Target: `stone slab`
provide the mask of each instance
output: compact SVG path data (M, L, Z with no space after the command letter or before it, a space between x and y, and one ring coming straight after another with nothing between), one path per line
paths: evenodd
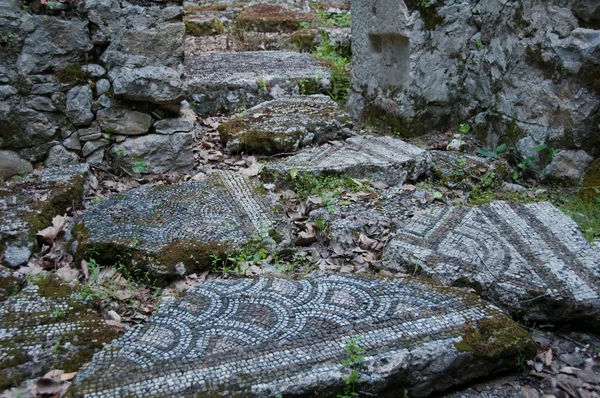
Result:
M184 65L188 80L188 100L192 108L199 114L227 113L245 110L262 102L286 95L317 93L331 84L330 70L325 65L308 54L295 52L257 51L258 52L214 53L186 58Z
M356 178L366 178L376 181L383 181L391 186L401 184L408 180L414 181L428 172L431 166L431 156L424 150L400 140L385 136L379 137L368 137L356 136L348 139L342 144L336 145L330 144L304 150L279 162L272 163L268 166L269 170L281 176L287 176L293 168L300 173L312 173L317 176L337 173Z
M36 171L24 178L13 179L0 185L0 243L1 264L14 268L27 263L35 243L35 233L51 225L51 219L55 216L64 214L69 207L81 205L85 189L89 167L85 164L48 168Z
M275 100L262 103L241 114L236 115L226 122L221 124L218 129L221 140L226 143L226 150L231 153L243 152L248 153L275 154L294 151L301 147L313 144L321 144L327 141L349 137L353 125L348 114L339 108L337 104L329 97L322 95L312 95L310 96L296 96L282 97Z
M30 278L33 282L25 287L25 277L0 270L0 285L9 291L10 295L6 297L0 296L0 390L18 385L26 378L40 376L52 369L62 369L68 372L74 372L91 359L93 353L117 336L98 314L79 301L76 290L62 282L52 274L46 273Z
M600 328L600 248L591 246L583 237L575 223L549 203L515 204L500 201L473 208L437 207L426 213L415 217L398 228L397 236L390 242L383 255L382 266L395 271L414 271L416 266L422 267L423 271L444 284L469 285L480 291L493 302L514 314L533 322L579 323L589 328Z
M96 355L88 367L79 372L73 386L76 397L168 397L225 396L264 397L287 396L334 396L342 391L350 370L344 367L350 340L365 350L359 369L361 380L356 389L372 396L395 390L401 397L405 387L411 397L422 397L485 374L516 365L514 355L535 356L535 349L528 335L495 307L471 294L455 289L442 288L421 280L391 280L314 274L300 281L273 278L263 279L218 280L197 285L184 298L165 302L146 324L129 332ZM469 339L467 331L483 330L486 323L498 325L492 336L482 337L489 343L500 336L494 333L511 332L511 343L492 344L479 353L466 348Z
M253 238L267 235L276 229L285 241L289 227L280 216L274 213L274 195L264 196L256 190L252 182L241 174L230 172L215 173L205 182L189 182L179 185L137 188L111 197L93 207L79 218L73 230L73 236L78 242L77 253L84 258L93 257L98 261L109 263L128 261L147 268L156 277L173 277L205 270L212 266L210 255L218 255L249 242Z

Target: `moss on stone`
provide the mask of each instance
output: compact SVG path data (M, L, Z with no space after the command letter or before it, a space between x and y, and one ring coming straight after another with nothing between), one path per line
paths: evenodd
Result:
M410 11L419 11L423 20L425 29L428 30L434 30L440 24L444 22L444 17L438 14L438 10L443 4L443 0L426 1L420 0L406 0L405 3Z
M60 83L67 84L82 84L86 81L85 77L85 73L82 69L81 65L77 63L73 63L66 66L58 70L54 73L57 79Z
M251 30L263 32L292 32L298 30L302 22L309 23L317 18L313 13L296 12L280 5L274 4L262 4L257 4L246 7L244 9L236 21L236 25L239 29L246 30Z
M183 20L187 34L193 36L208 36L221 34L224 30L224 26L222 22L217 18L213 18L209 20L198 19L198 17L192 16L185 16Z
M55 274L49 273L44 277L36 279L33 283L39 287L38 292L41 296L52 299L65 299L70 297L73 293L73 289L65 283L58 278Z
M476 325L466 325L462 331L462 341L453 343L460 352L470 352L477 357L494 361L505 358L508 359L515 358L530 358L536 355L536 348L528 332L521 328L516 323L506 316L498 313L497 317L491 318L486 318L478 321Z
M301 131L294 132L278 133L268 130L263 130L257 127L254 127L237 117L222 124L217 128L222 142L228 142L234 139L238 141L240 150L249 153L254 153L268 155L282 152L280 147L285 146L284 142L288 141L292 143L301 138L303 134Z
M585 174L583 184L578 196L582 200L586 202L593 203L597 203L600 199L600 159L597 159L588 169Z
M166 266L170 270L173 275L178 274L174 268L177 264L181 263L185 266L187 273L198 273L211 269L213 256L220 257L224 257L228 250L228 246L214 241L204 243L191 239L186 239L172 242L162 249L156 255L161 265Z
M363 115L363 122L368 125L379 128L385 134L392 135L406 139L422 136L432 132L436 129L433 116L425 107L420 108L425 109L419 112L413 117L409 119L395 114L375 105L371 105L365 108ZM445 120L437 124L447 125L447 121Z

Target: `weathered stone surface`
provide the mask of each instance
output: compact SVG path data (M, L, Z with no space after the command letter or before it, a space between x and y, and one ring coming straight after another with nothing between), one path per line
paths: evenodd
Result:
M48 153L48 157L44 163L46 167L55 167L76 164L80 162L79 157L74 153L67 150L64 146L60 145L54 145Z
M181 77L181 73L174 69L165 67L160 67L149 66L140 68L120 68L117 73L111 74L113 81L114 94L119 95L131 100L151 102L157 104L166 104L179 103L185 98L184 87Z
M0 225L0 256L7 252L9 256L1 260L4 265L15 267L26 263L32 251L35 240L34 236L36 232L51 225L52 217L63 214L71 207L80 204L83 199L84 187L87 182L88 167L86 164L43 169L34 172L27 177L16 181L12 180L0 185L0 217L3 221Z
M222 141L226 143L226 150L231 153L245 152L250 153L273 154L295 151L299 148L313 144L321 144L328 141L345 138L350 135L353 125L348 114L340 109L335 102L325 95L313 95L311 96L298 96L282 97L275 100L262 103L220 125L218 129Z
M251 182L240 174L225 172L212 175L206 182L187 182L183 185L138 188L110 198L95 206L81 216L74 230L79 241L79 253L98 247L104 248L95 258L100 261L113 258L125 252L133 253L137 266L146 266L155 277L173 277L181 274L179 263L183 263L183 273L191 273L212 267L209 256L246 243L259 231L263 234L277 226L279 234L286 235L286 224L281 217L274 214L271 205L271 197L263 197L256 192Z
M154 127L156 133L160 134L169 135L180 132L188 132L192 130L194 126L194 121L187 117L181 117L174 119L163 119L155 122Z
M100 65L96 64L88 64L82 66L82 71L84 72L86 76L97 78L104 76L106 73L106 69Z
M425 151L401 140L388 137L378 137L368 138L357 136L348 139L341 145L328 144L323 146L304 150L281 161L273 163L268 166L268 170L285 177L294 168L300 173L311 173L315 175L323 175L338 173L355 178L366 178L376 181L383 181L390 185L403 184L406 180L414 181L423 176L428 172L431 166L431 156Z
M24 159L19 156L16 152L4 150L0 150L0 177L4 180L8 179L16 175L25 175L31 173L33 170L31 163Z
M582 150L595 157L600 156L600 136L598 127L600 35L598 31L581 26L573 11L583 20L597 11L597 2L550 0L542 8L533 0L509 3L496 1L473 4L469 2L432 2L381 0L376 3L357 0L353 2L352 53L352 79L349 109L351 114L387 124L402 134L413 136L459 128L459 123L469 122L478 136L488 147L495 148L500 142L515 147L520 159L530 156L528 149L543 144L559 149ZM546 160L536 157L531 171L538 178L542 177ZM519 145L525 138L531 141L525 145Z
M146 166L144 172L153 173L165 173L171 171L186 172L194 167L194 159L192 146L193 140L193 135L190 131L183 133L173 133L168 135L160 134L149 134L137 137L131 137L120 143L114 145L111 150L112 161L131 170L136 162L143 161Z
M600 202L600 160L596 160L588 169L585 176L582 187L579 194L580 198L589 202L593 202L595 201Z
M292 9L291 7L278 4L270 4L260 3L245 7L240 15L236 20L236 24L244 29L265 32L277 32L294 31L300 28L301 23L309 23L316 19L316 14L308 12L304 12L300 9Z
M91 358L93 354L117 336L99 315L78 300L76 289L65 284L52 274L39 275L35 282L20 290L25 281L20 281L17 275L0 272L0 284L4 286L11 281L13 285L10 296L5 299L0 299L0 371L0 389L10 388L13 382L18 385L21 381L32 376L37 376L57 367L68 372L74 372Z
M102 131L112 134L126 135L130 136L146 134L152 125L153 120L151 116L145 113L123 109L110 108L97 111L97 120Z
M79 129L77 133L78 139L83 142L94 140L101 138L102 132L98 124L94 123L91 127L83 129Z
M98 96L100 96L109 92L111 88L110 80L106 79L101 79L96 82L96 87L95 85L97 97Z
M96 140L92 140L85 142L85 143L82 148L81 153L84 157L86 157L92 153L103 147L107 146L109 143L109 141L104 139L100 139Z
M222 280L198 285L182 299L165 302L145 325L126 334L95 356L91 364L78 374L73 387L77 395L91 398L110 396L174 396L187 397L217 394L229 396L266 397L295 395L333 397L341 391L350 372L344 365L352 341L366 351L359 367L360 379L356 389L362 393L375 396L395 396L404 394L404 388L411 397L423 397L486 374L515 366L514 356L520 354L527 358L535 354L535 348L527 333L494 307L472 295L417 280L392 280L316 275L300 281L284 279ZM480 333L480 341L472 337Z
M575 184L579 182L585 171L591 164L594 159L583 150L574 151L562 150L555 155L549 165L544 170L543 174L545 181L550 182L568 184Z
M261 51L257 52L215 53L186 58L184 65L188 79L188 89L190 106L199 114L212 114L222 112L240 111L265 101L286 95L318 93L321 88L330 86L330 72L327 67L307 54L290 52Z
M204 36L217 35L223 33L223 24L216 16L210 15L205 16L191 15L183 18L187 34L193 36Z
M30 98L27 102L27 106L31 108L39 111L48 112L52 112L56 110L56 108L52 102L50 98L39 96Z
M44 72L51 68L58 70L77 63L86 52L92 49L93 45L89 38L88 20L78 18L64 19L42 15L32 15L31 22L35 29L25 40L17 62L17 67L21 73L26 74Z
M588 23L596 22L600 21L600 5L597 1L593 0L579 0L573 5L573 10L576 16Z
M92 112L93 92L90 86L86 85L84 86L77 86L68 91L67 94L66 111L67 115L73 124L77 126L82 126L90 124L94 118L94 114Z
M488 205L472 208L436 207L430 212L415 217L404 225L399 226L397 235L384 252L382 266L390 269L414 272L416 266L422 267L423 271L446 285L472 286L493 302L514 314L533 322L581 323L592 329L600 327L600 249L592 246L585 240L574 222L549 203L523 204L511 204L504 202L494 202Z

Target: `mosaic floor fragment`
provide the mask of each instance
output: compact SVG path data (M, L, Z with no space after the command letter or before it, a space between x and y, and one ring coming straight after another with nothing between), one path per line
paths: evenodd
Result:
M505 202L494 202L487 205L472 208L438 207L427 213L417 216L398 228L398 232L384 253L382 265L393 270L413 271L418 266L445 285L469 285L480 291L496 304L532 321L551 322L583 322L590 327L600 327L600 248L591 246L584 238L574 222L549 203L521 204L512 204Z
M293 168L302 173L311 173L315 175L325 175L333 173L340 173L346 176L356 178L367 178L375 181L379 180L391 185L403 184L407 180L414 181L428 172L431 166L431 156L424 150L400 140L389 137L366 137L356 136L346 140L343 144L334 145L330 144L317 147L309 148L283 160L269 165L269 169L286 177Z
M145 325L132 330L95 356L91 364L79 373L75 385L76 396L95 397L184 397L215 393L225 396L274 396L278 394L318 392L319 396L330 396L343 386L349 370L344 368L347 344L352 339L366 350L361 377L367 384L365 390L382 391L393 386L395 380L404 380L412 396L423 396L436 389L449 388L448 382L439 382L439 372L458 373L450 384L463 382L482 374L515 365L508 354L513 349L529 352L531 344L527 335L497 309L473 295L415 280L410 281L315 275L299 281L273 278L263 279L218 280L196 286L184 298L165 302ZM487 321L502 322L516 334L512 344L498 347L492 362L484 356L493 354L460 349L466 324L474 325ZM461 373L456 366L463 366L465 361L473 363L474 372Z

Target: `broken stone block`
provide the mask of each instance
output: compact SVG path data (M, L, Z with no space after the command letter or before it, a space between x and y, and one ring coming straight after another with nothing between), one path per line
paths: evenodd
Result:
M197 114L229 113L233 111L243 111L262 102L287 95L319 93L322 89L330 87L331 75L328 67L308 54L292 52L264 51L257 52L213 53L186 58L184 65L188 80L189 103Z
M237 153L242 152L249 153L274 154L294 151L301 147L313 144L320 144L332 140L345 138L351 134L352 123L349 115L340 109L335 102L325 95L313 95L311 96L293 96L280 98L260 104L241 114L235 116L226 122L221 124L218 129L221 140L226 143L226 150L230 153Z
M495 307L464 291L441 287L419 279L393 280L344 276L314 275L302 280L280 279L221 279L197 285L181 299L165 302L145 324L112 343L96 356L86 369L79 372L73 386L78 395L92 398L114 396L209 396L213 395L266 397L285 396L333 396L343 389L351 370L345 364L351 352L358 352L360 380L355 389L366 396L402 396L406 390L410 397L424 397L491 373L515 367L517 357L528 358L535 356L535 346L527 333Z
M448 207L435 207L429 212L416 216L404 224L398 226L397 235L389 244L384 252L381 265L386 269L411 273L420 268L426 274L446 285L469 286L505 310L530 322L582 324L592 329L600 327L600 248L592 246L585 240L575 223L549 203L515 204L500 201L472 208Z
M168 104L179 104L185 97L184 88L184 84L181 78L181 72L175 69L161 66L148 66L140 68L121 68L116 72L112 72L114 93L128 99L138 101L143 101L161 105Z
M153 121L152 116L142 112L110 108L112 109L103 109L98 111L97 114L98 123L102 131L112 134L126 135L130 136L146 134L152 125Z
M202 16L196 15L192 16L190 15L183 18L187 34L193 36L206 36L217 35L222 33L224 28L223 23L217 18L213 16Z
M309 24L316 19L315 13L305 12L277 4L266 4L262 3L252 5L245 7L236 21L237 26L245 30L265 32L288 32L298 30L303 23Z
M214 174L204 182L186 182L185 184L153 187L145 186L116 195L96 205L79 217L73 229L73 238L78 241L77 255L83 258L93 258L102 263L128 262L147 269L160 283L181 275L201 272L212 267L212 255L219 256L228 251L241 246L258 236L267 236L281 234L276 240L286 239L288 226L281 216L274 214L271 196L264 196L256 190L252 182L240 174L228 172Z
M44 169L34 172L25 178L9 181L0 186L0 217L3 221L0 225L0 253L2 257L1 264L14 268L27 263L35 243L35 233L51 225L51 219L58 215L63 215L68 209L81 204L87 182L88 165L75 165Z
M287 177L293 169L300 173L311 173L317 176L332 174L340 174L354 178L365 178L375 181L382 181L391 186L402 184L408 180L415 181L428 172L431 166L431 156L424 150L400 140L385 136L368 138L359 136L355 136L338 145L329 144L314 148L306 149L281 161L270 164L264 176L278 180Z
M52 369L61 369L67 372L75 372L92 358L93 354L117 336L98 314L81 301L76 290L51 273L43 273L32 278L34 282L23 288L24 277L0 271L0 291L4 288L12 289L9 296L3 299L0 294L0 372L0 389L4 390L16 385L31 377L38 377Z

